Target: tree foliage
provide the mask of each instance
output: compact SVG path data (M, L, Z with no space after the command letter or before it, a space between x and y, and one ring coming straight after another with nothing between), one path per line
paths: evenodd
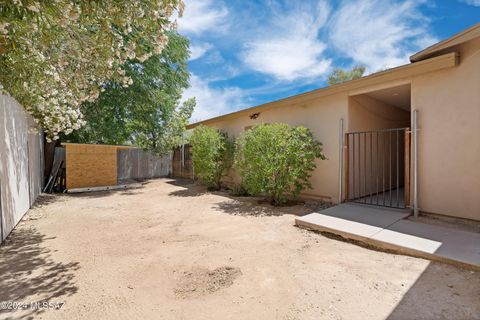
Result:
M305 187L311 187L309 180L311 171L316 167L315 158L326 159L322 152L322 144L314 138L310 130L302 126L292 127L286 124L278 123L258 125L247 131L237 139L237 143L235 159L235 166L242 178L242 184L251 195L266 193L274 205L281 205L287 200L288 196L296 197Z
M221 186L221 179L227 174L233 163L234 148L234 144L226 135L214 128L201 125L194 129L193 133L190 139L193 167L195 171L195 175L202 181L212 188L219 189Z
M144 1L128 0L77 1L69 0L4 0L0 7L0 82L6 92L16 98L37 121L45 131L48 138L57 139L60 132L69 133L81 127L84 123L80 106L85 101L95 101L99 94L101 86L109 79L113 79L125 86L132 84L132 80L121 66L128 60L136 59L144 61L154 54L159 54L167 42L165 31L174 27L172 17L176 11L180 16L184 8L182 0L148 0Z
M155 55L143 62L136 60L126 62L123 67L126 75L134 81L132 85L125 87L118 81L109 81L104 84L103 91L95 102L85 102L82 107L86 123L84 127L64 138L72 142L116 144L133 144L143 148L152 150L160 154L170 151L176 146L180 144L181 135L192 113L195 103L193 99L180 104L182 92L189 86L189 73L187 63L189 55L188 49L189 43L187 39L175 32L168 32L168 43L160 55Z
M329 76L327 81L329 85L332 85L342 83L351 80L357 79L362 77L365 71L365 67L363 66L356 66L349 70L345 70L338 68L334 69L332 73Z

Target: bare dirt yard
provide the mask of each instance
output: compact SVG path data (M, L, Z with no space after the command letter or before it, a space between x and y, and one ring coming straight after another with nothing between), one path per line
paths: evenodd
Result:
M168 179L151 180L141 188L122 191L42 197L0 249L0 299L3 303L0 318L15 319L37 318L42 319L480 319L480 273L426 260L371 250L294 227L294 215L313 211L312 205L300 205L276 210L266 205L258 206L255 199L230 197L226 192L209 193L202 187ZM17 304L4 305L8 300ZM30 302L50 302L34 305Z

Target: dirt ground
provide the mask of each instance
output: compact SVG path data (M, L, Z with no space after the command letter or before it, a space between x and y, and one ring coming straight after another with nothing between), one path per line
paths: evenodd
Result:
M24 309L13 311L4 309L16 307L1 305L0 318L15 319L37 318L42 319L480 319L480 273L421 259L370 250L294 227L294 215L313 211L312 205L299 205L278 210L265 205L257 206L255 199L230 197L225 193L207 193L204 188L179 181L161 179L148 182L143 188L124 191L42 197L0 249L0 302L28 303L39 301L51 304L21 305Z

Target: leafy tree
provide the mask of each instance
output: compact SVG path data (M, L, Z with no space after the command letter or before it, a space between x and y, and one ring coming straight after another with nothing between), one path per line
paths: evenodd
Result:
M234 143L223 133L214 128L201 125L194 129L193 133L190 139L193 166L195 171L195 175L202 181L212 188L219 189L221 186L221 179L227 174L233 163L234 147Z
M16 98L37 121L45 131L49 139L56 139L61 131L67 134L85 124L80 107L83 101L95 101L105 80L114 79L126 86L132 84L132 79L126 75L121 67L127 60L137 59L143 62L154 54L159 54L167 42L165 31L174 28L176 11L181 16L184 5L182 0L141 1L131 0L74 1L70 0L3 0L0 7L0 82L6 92Z
M305 187L311 187L309 180L311 171L316 167L315 159L319 158L323 160L327 158L322 153L322 144L314 138L310 130L302 126L292 127L286 124L278 123L276 124L265 124L259 125L247 131L237 139L237 151L235 157L235 166L242 178L242 182L249 194L267 194L272 204L280 205L286 202L288 196L296 197Z
M334 69L332 73L329 76L327 81L329 85L332 85L342 83L351 80L357 79L362 77L365 71L365 67L363 66L356 66L349 70L345 70L338 68Z
M143 148L152 150L160 154L170 151L174 147L180 144L181 135L185 128L195 105L195 100L188 100L180 105L182 91L188 87L189 75L187 61L189 56L188 49L189 42L186 38L174 32L168 32L168 43L160 55L155 55L143 62L137 60L127 62L123 67L125 74L133 80L133 84L127 87L116 81L110 81L106 82L98 99L94 102L86 102L82 107L87 124L79 130L65 137L67 141L84 143L133 144Z

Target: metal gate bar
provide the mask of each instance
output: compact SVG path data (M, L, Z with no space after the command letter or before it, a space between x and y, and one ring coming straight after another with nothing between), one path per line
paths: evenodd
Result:
M346 201L357 202L373 205L396 208L405 208L409 207L410 175L410 133L409 128L394 128L388 129L345 133L345 140L346 154L345 158L346 178Z

